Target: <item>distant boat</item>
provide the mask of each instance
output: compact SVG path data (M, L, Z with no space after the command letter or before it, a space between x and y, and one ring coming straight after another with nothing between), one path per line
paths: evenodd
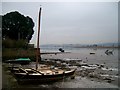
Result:
M89 53L92 54L96 54L93 52Z
M105 53L106 54L108 55L113 54L113 50L106 50Z
M59 51L63 52L65 51L61 48L59 48Z

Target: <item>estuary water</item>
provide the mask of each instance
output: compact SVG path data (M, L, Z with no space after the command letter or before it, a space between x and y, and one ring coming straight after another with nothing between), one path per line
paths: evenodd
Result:
M54 55L55 54L51 55L47 54L46 55L42 55L42 58L48 58L63 59L67 58L76 59L83 59L81 60L86 61L90 64L107 64L105 65L112 68L116 68L117 70L118 66L118 49L110 48L111 49L107 48L98 49L88 48L64 48L65 52L69 52L71 53L66 53ZM58 48L59 49L60 48L54 47L56 48L52 47L53 48L47 47L48 48L43 47L45 48L41 48L41 52L59 52ZM110 50L113 51L113 54L111 54L107 55L105 52L106 50ZM91 53L96 53L94 54L89 54Z

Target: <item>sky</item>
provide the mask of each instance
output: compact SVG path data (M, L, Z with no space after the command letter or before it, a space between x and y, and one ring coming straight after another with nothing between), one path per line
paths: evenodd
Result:
M38 14L40 6L41 5L42 5L41 22L40 42L41 45L46 44L90 44L103 43L114 42L118 42L118 3L116 2L2 2L2 15L13 11L17 11L26 16L28 16L32 18L34 23L35 23L34 32L33 36L30 42L36 45L37 38L38 18Z

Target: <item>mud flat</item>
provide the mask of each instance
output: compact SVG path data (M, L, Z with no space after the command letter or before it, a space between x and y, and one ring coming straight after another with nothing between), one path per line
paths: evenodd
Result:
M92 80L93 83L94 81L96 85L96 82L100 82L98 83L100 84L104 83L104 87L105 87L105 83L107 84L106 86L107 88L108 82L111 86L116 87L118 86L118 69L110 68L106 67L106 65L104 64L88 64L88 63L81 60L81 59L73 60L69 59L69 62L67 58L67 60L57 59L52 59L54 60L50 59L52 60L46 60L47 63L51 63L59 67L60 66L62 66L64 68L68 67L71 68L75 68L77 69L75 75L77 78L81 78L79 80L81 80L77 83L81 82L82 79L83 81L83 77L85 81L86 80L88 79L89 82L90 80L89 84ZM71 79L70 83L73 83ZM78 79L76 80L78 81Z
M102 49L94 54L95 55L90 55L89 52L76 53L66 53L55 55L44 55L43 58L47 58L46 61L48 62L55 62L59 65L65 66L73 68L77 68L76 74L76 78L67 82L67 81L61 86L58 85L58 87L69 87L90 88L118 88L118 75L119 77L118 68L118 63L117 52L113 52L116 54L109 56L105 55L104 51L106 50ZM77 87L77 83L79 84ZM102 52L104 53L101 53ZM50 60L51 58L51 61Z
M118 88L117 82L117 78L115 82L115 78L108 76L110 75L106 76L103 73L102 75L104 76L100 76L99 71L94 71L89 69L89 70L83 67L82 68L83 64L80 68L77 67L77 70L75 74L75 79L71 79L71 78L64 79L61 81L49 84L32 85L19 85L16 80L8 70L6 70L5 66L3 69L3 76L4 74L3 79L4 79L3 82L3 88ZM74 67L75 69L76 66L71 66L72 69ZM102 71L101 69L100 73ZM114 80L114 81L112 80L113 78ZM98 70L97 68L96 70Z

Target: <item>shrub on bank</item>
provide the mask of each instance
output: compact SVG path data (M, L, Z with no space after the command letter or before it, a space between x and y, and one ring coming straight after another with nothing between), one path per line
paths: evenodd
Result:
M7 40L3 40L2 43L3 48L27 48L28 43L27 42L26 40L22 40L21 38L21 40L17 40L16 42L16 40L6 39Z
M36 56L36 54L35 49L30 49L16 48L3 48L2 53L2 61L3 61L11 59L22 58L22 57L26 58L30 58L33 62L35 60Z

